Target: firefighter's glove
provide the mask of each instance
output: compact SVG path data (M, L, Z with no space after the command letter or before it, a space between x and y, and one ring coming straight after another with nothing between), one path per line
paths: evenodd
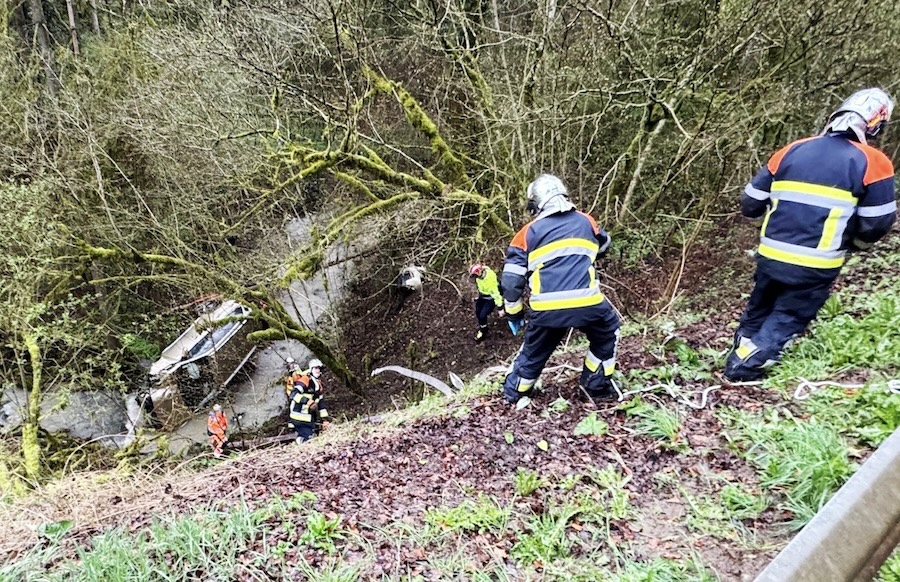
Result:
M514 336L520 336L524 326L524 318L522 314L518 314L516 315L509 315L507 320L509 328Z

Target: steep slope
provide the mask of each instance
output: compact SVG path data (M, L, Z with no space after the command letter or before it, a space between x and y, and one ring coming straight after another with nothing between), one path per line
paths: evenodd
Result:
M161 579L184 576L202 579L401 579L750 580L884 437L900 424L900 396L887 391L885 381L898 376L898 338L885 332L900 325L900 302L893 290L900 281L900 237L896 232L876 252L852 259L835 298L810 333L789 353L771 381L762 386L730 386L715 374L729 340L728 324L740 308L736 296L748 288L751 261L733 250L734 262L717 267L735 276L652 319L629 319L621 349L623 402L597 408L581 399L576 383L584 341L575 336L550 362L543 376L543 393L521 411L504 404L497 393L499 375L475 378L453 403L431 394L416 406L386 414L380 423L348 422L309 444L243 454L196 472L182 468L152 478L85 474L51 486L2 509L4 576L37 579ZM793 398L801 376L808 381L869 382L864 389L827 385L803 401ZM716 254L701 246L694 251L704 272Z

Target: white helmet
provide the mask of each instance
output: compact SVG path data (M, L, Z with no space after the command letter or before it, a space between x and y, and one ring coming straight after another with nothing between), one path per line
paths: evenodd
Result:
M869 88L855 92L840 105L830 117L825 128L825 133L833 132L852 131L862 143L866 143L866 138L875 138L890 120L894 105L894 101L883 90L876 88Z
M314 358L309 361L308 367L310 370L317 367L321 368L325 366L324 365L322 361L318 359Z
M220 412L222 409L221 405L217 403L218 404L214 404L213 409L214 412Z
M285 359L285 363L289 365L295 363L295 361L292 357L288 357Z
M568 192L565 186L559 178L550 174L542 174L528 185L527 190L528 210L533 216L545 211L552 213L569 210L575 207L568 200Z

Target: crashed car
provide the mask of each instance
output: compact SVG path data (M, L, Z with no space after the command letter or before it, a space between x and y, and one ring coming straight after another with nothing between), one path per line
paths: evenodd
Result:
M258 346L247 340L247 335L258 328L254 321L248 318L251 310L232 299L212 305L190 325L177 339L164 349L159 359L150 366L149 392L143 395L141 405L149 413L154 425L164 428L174 427L202 409L218 395L250 361Z

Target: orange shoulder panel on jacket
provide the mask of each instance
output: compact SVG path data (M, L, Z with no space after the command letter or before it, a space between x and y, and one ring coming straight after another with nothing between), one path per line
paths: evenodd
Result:
M588 219L592 227L595 234L598 234L600 230L598 225L596 221L592 216L587 213L580 211L577 212Z
M786 154L796 145L809 140L815 139L820 136L813 136L793 141L773 154L770 158L767 164L767 167L770 173L775 174L779 167L781 162Z
M510 246L516 247L522 249L523 251L527 251L527 246L526 239L527 233L531 225L535 221L531 221L524 226L516 233L511 242Z
M892 177L894 174L894 169L890 158L880 150L867 144L863 144L856 142L851 142L866 155L867 166L862 185L867 186L876 182Z

